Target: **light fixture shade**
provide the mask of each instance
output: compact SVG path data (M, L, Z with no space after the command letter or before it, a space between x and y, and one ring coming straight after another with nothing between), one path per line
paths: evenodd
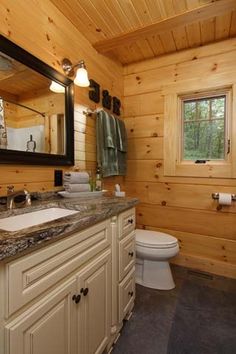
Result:
M88 77L88 75L87 70L83 67L79 67L76 73L76 76L74 80L74 84L81 87L88 87L90 84Z
M52 81L50 86L50 90L53 92L58 93L65 93L65 89L64 86L61 85L54 81Z

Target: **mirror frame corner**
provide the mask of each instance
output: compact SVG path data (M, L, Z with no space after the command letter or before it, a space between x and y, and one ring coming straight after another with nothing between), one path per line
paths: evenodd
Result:
M0 149L0 164L40 165L69 166L74 165L74 86L73 81L57 71L53 68L36 57L1 35L0 36L0 47L2 52L48 78L61 84L65 87L65 118L66 132L65 137L66 141L65 146L65 154L63 155L29 152L24 151Z

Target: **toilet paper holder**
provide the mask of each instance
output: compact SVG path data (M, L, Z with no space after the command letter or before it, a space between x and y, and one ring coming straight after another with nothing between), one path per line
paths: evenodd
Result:
M212 193L212 197L214 200L218 200L219 198L219 193ZM236 201L236 194L231 194L231 197L232 201Z

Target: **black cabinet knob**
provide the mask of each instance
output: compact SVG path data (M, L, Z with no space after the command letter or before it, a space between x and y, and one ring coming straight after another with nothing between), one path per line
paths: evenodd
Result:
M135 256L134 255L134 252L132 252L134 251L130 252L127 254L131 257Z
M79 303L81 299L81 295L80 294L78 295L73 295L72 299L77 305Z
M85 296L88 294L89 290L88 288L83 289L85 288L81 288L80 292Z
M128 223L131 224L133 224L134 220L131 218L132 219L128 219Z
M83 293L85 297L88 293L89 291L89 289L88 288L85 288Z
M128 295L131 297L132 297L134 293L135 292L131 291L127 293L129 294Z

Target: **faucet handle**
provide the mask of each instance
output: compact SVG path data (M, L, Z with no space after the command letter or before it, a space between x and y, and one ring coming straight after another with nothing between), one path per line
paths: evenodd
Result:
M7 187L7 193L8 195L13 193L14 191L14 185L10 185L8 186Z

